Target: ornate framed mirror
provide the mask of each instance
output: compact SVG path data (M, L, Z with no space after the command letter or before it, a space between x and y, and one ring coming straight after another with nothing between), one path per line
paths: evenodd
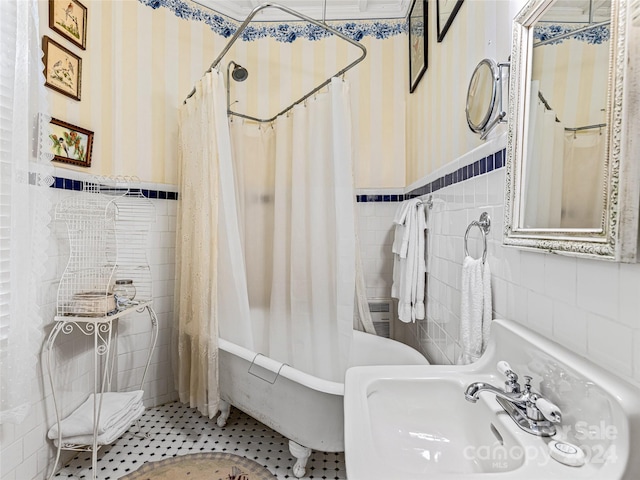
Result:
M635 262L638 242L639 181L638 137L639 120L639 28L628 22L627 0L530 0L514 20L508 117L504 241L505 245L618 261Z

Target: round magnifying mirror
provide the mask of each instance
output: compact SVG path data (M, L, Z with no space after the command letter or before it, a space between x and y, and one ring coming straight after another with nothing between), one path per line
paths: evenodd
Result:
M498 72L497 66L495 62L489 59L483 59L475 68L470 81L468 89L466 105L466 114L467 122L471 130L477 133L482 133L489 122L495 108Z

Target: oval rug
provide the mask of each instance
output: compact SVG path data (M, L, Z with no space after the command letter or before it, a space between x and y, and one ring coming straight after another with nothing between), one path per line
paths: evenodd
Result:
M272 480L276 478L269 470L252 460L233 454L217 452L200 453L176 456L160 461L145 463L137 470L121 478L121 480L175 480L179 479L200 480Z

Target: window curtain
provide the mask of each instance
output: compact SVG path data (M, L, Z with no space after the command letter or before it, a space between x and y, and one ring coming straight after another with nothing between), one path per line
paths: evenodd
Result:
M47 194L52 178L51 156L46 153L48 142L47 126L49 122L40 45L38 6L37 0L0 1L0 37L1 41L0 60L0 286L0 423L19 423L27 416L37 388L37 366L42 340L42 314L38 305L38 296L47 258L51 204Z

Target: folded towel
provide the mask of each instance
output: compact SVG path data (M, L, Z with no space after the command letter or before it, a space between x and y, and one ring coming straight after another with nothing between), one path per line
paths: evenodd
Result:
M102 395L102 404L97 432L99 436L108 430L115 424L119 423L123 417L129 414L130 410L137 407L141 402L143 394L142 390L128 392L107 392L96 396L98 406ZM69 437L81 435L92 435L94 430L94 396L92 393L85 402L81 405L71 414L60 422L63 437ZM48 438L53 439L58 438L58 425L54 424L48 432Z
M403 202L398 208L394 220L396 227L394 243L392 249L394 256L393 282L391 292L392 297L398 299L398 318L404 322L412 322L416 320L425 318L424 296L426 268L424 235L426 228L426 221L424 207L421 200L417 198Z
M462 277L461 308L460 337L462 352L456 363L462 365L475 362L483 353L489 338L490 326L492 318L491 287L491 275L488 260L483 263L481 258L475 259L468 256L463 260Z
M144 412L144 405L140 402L123 417L103 433L97 436L97 445L107 445L118 439ZM62 438L62 443L69 445L93 445L93 435L89 434L87 435L67 436ZM54 444L58 447L58 442L56 437Z

